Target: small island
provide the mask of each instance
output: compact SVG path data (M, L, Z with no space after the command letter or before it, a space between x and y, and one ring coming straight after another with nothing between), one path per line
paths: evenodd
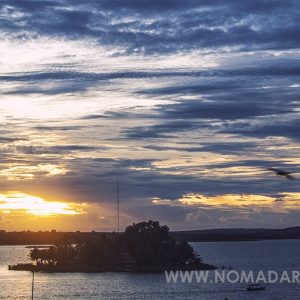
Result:
M30 251L30 259L34 262L8 266L9 270L24 271L59 272L141 272L161 272L165 270L212 270L217 268L211 265L203 263L200 257L186 241L179 241L170 235L167 225L161 226L158 221L151 221L137 223L127 227L125 232L120 233L104 234L100 236L90 237L75 244L66 240L44 249L34 248Z

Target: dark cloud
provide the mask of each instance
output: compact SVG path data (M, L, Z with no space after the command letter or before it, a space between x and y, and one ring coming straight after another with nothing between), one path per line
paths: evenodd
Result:
M2 5L6 12L0 23L3 30L23 37L28 33L75 38L89 37L99 40L100 43L120 45L130 52L143 51L150 53L169 52L199 48L238 47L242 50L269 49L296 49L299 45L299 21L296 14L299 9L299 2L291 0L287 1L261 1L254 4L250 1L237 2L233 0L229 1L184 1L137 1L106 1L96 2L92 0L83 3L78 1L16 1L3 0ZM16 19L10 17L15 11L24 13Z
M278 118L273 118L268 121L258 124L251 124L244 122L239 123L234 126L227 124L221 132L227 133L238 134L242 136L250 136L263 138L276 136L279 137L285 137L293 139L300 142L300 135L299 137L300 127L300 121L298 113L297 115L278 116Z
M160 107L160 110L166 118L189 119L219 119L224 120L229 119L243 119L257 116L270 115L281 113L281 114L285 113L292 112L291 108L287 107L278 107L271 103L266 103L263 101L255 101L250 102L242 101L229 101L207 102L199 100L200 101L183 101L169 106L167 105Z
M184 121L176 121L172 122L167 122L146 127L138 127L130 128L123 130L123 135L125 138L132 139L142 139L163 138L172 137L172 134L182 132L199 128L198 124L194 122ZM207 124L202 126L207 127Z
M277 159L271 159L267 160L261 159L246 159L242 161L227 162L225 163L213 164L210 166L217 168L221 168L221 169L225 168L234 167L255 167L260 168L263 170L267 170L272 167L276 167L284 169L288 167L291 171L296 172L299 168L296 163L294 164L278 157Z
M276 67L276 60L266 62L261 66L240 68L240 69L217 70L211 69L203 76L205 72L191 80L187 79L166 86L140 90L136 93L149 97L156 97L170 100L170 104L162 104L156 105L150 114L144 113L144 118L156 119L153 124L122 130L123 135L127 138L134 139L161 138L174 137L175 134L182 132L190 132L205 129L213 132L238 134L242 137L252 136L263 137L268 136L268 132L274 128L274 136L283 136L297 138L296 132L298 131L297 121L292 121L289 119L296 119L298 115L297 111L298 107L299 91L297 84L299 68L294 65L297 60L292 59L282 62L280 58ZM134 117L134 113L128 113L126 118ZM185 100L177 100L184 95Z
M273 131L273 135L297 137L298 123L296 122L282 127L276 123L281 121L274 118L275 122L266 127L258 125L250 126L248 122L241 123L241 126L235 123L227 125L215 125L210 122L205 122L205 120L214 120L222 122L248 119L255 117L278 115L281 118L290 118L289 113L293 113L294 106L284 102L282 104L270 101L265 101L252 99L252 101L246 101L242 99L235 101L214 101L208 102L200 100L186 100L167 105L161 105L156 107L158 124L147 126L130 128L123 130L123 136L130 139L165 138L170 137L174 137L174 134L182 132L191 132L195 130L200 130L205 129L214 132L239 134L244 135L267 136L268 131Z
M86 152L101 150L105 150L108 148L104 147L94 147L90 146L74 145L64 145L60 146L51 146L47 147L35 146L37 147L29 146L23 146L17 147L17 151L27 154L39 154L37 155L44 154L61 154L73 152L73 151Z
M80 130L85 127L84 126L68 125L64 126L36 126L32 128L34 129L44 131L73 131Z
M83 120L87 120L102 119L107 118L107 114L88 114L90 115L86 115L80 118Z
M176 224L180 228L179 224L183 224L186 220L187 214L194 212L196 209L192 207L168 206L170 205L146 205L140 206L136 205L134 206L130 206L125 210L129 215L134 215L136 219L140 220L140 221L148 219L155 219L162 220L170 226Z
M0 143L9 143L19 141L26 140L23 138L18 138L10 137L6 137L0 136Z
M228 142L226 143L216 142L209 144L201 143L199 140L199 146L181 147L172 146L156 145L146 145L142 148L158 151L167 151L190 152L204 152L223 153L227 153L231 154L236 152L247 151L251 150L252 152L257 147L256 143L252 142Z
M281 183L284 180L285 184L285 191L298 191L296 182L281 179L272 172L265 172L266 168L272 165L270 162L258 161L251 161L245 162L244 166L259 165L264 170L265 174L246 178L238 177L233 179L196 177L188 174L184 175L178 175L164 174L152 167L155 160L145 159L138 160L114 159L86 159L74 159L66 165L71 169L68 173L58 178L41 176L30 182L18 182L13 185L23 191L30 191L34 186L36 190L35 193L40 191L46 195L49 195L80 202L84 199L87 201L95 202L101 205L110 205L115 208L116 194L116 183L119 179L120 185L122 211L127 211L136 217L143 218L155 213L159 208L146 209L151 203L152 198L168 199L174 201L191 192L209 195L234 194L259 194L276 195L282 192ZM188 208L170 208L167 213L167 206L159 213L157 212L156 216L164 216L169 219L173 217L175 223L177 214L182 217L194 209ZM223 170L234 165L232 164L223 164L218 167ZM242 166L241 163L236 162L236 166ZM216 209L215 211L222 214L222 211ZM277 161L277 166L282 166ZM149 167L149 171L144 169Z
M138 94L150 96L164 96L169 97L173 95L206 95L211 100L233 100L233 98L246 99L263 98L262 100L269 98L282 100L283 97L289 96L291 100L298 99L299 92L295 89L291 89L290 85L298 83L298 77L300 76L299 59L297 56L289 58L275 57L270 57L254 66L252 61L244 63L243 67L234 67L234 63L225 67L215 68L211 68L203 70L171 70L135 71L103 72L81 72L70 70L16 73L12 73L0 76L0 81L11 83L19 83L20 85L14 88L1 92L4 94L45 94L50 95L68 93L84 92L92 88L106 86L113 83L118 80L135 80L140 79L149 80L162 79L166 80L171 79L184 83L148 89L141 89L134 91ZM262 89L263 85L269 86L269 89Z

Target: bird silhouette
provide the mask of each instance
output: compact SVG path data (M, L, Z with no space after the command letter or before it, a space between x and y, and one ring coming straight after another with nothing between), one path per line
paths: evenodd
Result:
M267 169L276 173L276 175L287 177L285 178L292 180L296 178L290 174L292 174L293 173L289 172L276 168L269 168Z

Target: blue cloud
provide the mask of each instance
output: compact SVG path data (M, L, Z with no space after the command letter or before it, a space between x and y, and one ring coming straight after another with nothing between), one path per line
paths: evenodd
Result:
M263 1L255 2L249 1L237 2L232 0L228 1L184 1L150 1L146 0L138 1L122 1L114 0L96 2L92 0L83 2L77 1L33 1L3 0L2 5L6 12L6 17L2 18L0 22L2 30L23 36L27 33L34 33L49 36L63 36L67 38L77 38L88 37L96 39L103 44L119 45L125 48L128 52L141 51L148 53L155 53L183 51L199 48L238 47L244 51L260 49L294 49L299 47L299 21L296 15L300 5L298 1ZM14 11L25 13L17 19L9 17Z

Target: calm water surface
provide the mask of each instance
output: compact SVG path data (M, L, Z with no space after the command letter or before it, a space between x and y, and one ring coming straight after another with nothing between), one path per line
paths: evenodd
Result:
M246 284L218 284L190 283L167 284L163 274L138 274L116 273L86 274L81 273L71 274L50 274L36 273L35 278L35 299L107 299L138 300L142 299L161 300L168 299L179 300L190 299L213 300L224 300L227 296L228 300L260 300L279 300L300 299L300 284L268 284L266 291L256 292L246 292ZM280 272L284 270L300 270L300 240L288 240L284 241L231 242L207 243L193 243L194 248L198 251L206 262L219 266L232 266L234 270L251 270L255 271L262 270L275 270ZM0 299L31 299L31 274L26 272L7 271L7 265L25 261L30 251L23 246L1 246L0 251Z

